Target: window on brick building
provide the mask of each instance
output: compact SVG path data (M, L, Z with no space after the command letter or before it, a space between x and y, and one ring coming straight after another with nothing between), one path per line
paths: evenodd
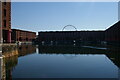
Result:
M6 1L2 4L6 5Z
M4 15L6 18L6 9L4 9Z
M4 27L6 27L6 20L4 20Z

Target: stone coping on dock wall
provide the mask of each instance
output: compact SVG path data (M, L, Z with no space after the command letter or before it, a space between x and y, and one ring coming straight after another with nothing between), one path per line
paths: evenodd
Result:
M3 43L2 46L9 46L18 45L16 43Z
M20 55L19 52L19 50L20 52L19 47L24 47L23 52L24 54L24 49L27 49L29 51L25 51L25 53L30 51L33 50L34 52L34 48L30 50L28 49L33 47L30 47L31 44L29 44L25 43L27 44L22 44L20 45L15 43L13 44L6 44L8 43L2 45L2 57L6 57L19 56ZM25 45L29 46L29 48L24 46ZM22 53L21 52L21 54L22 54Z
M6 58L7 57L18 56L18 50L14 50L10 52L1 53L4 54L2 56Z
M13 56L18 55L17 44L15 44L9 43L11 44L4 43L6 44L2 44L2 57L9 57Z

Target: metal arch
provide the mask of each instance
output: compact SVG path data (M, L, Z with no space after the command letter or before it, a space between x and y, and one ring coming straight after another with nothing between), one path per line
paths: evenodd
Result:
M70 26L73 27L77 32L77 28L75 26L71 25L67 25L63 27L62 32L66 27Z

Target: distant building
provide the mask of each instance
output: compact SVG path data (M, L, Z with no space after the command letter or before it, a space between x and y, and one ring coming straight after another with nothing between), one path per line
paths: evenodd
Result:
M36 36L36 32L27 31L23 30L16 29L12 29L12 38L11 38L13 43L20 41L21 42L32 42L32 40L35 40Z
M53 31L39 32L38 35L38 42L42 44L46 44L57 43L63 43L67 44L72 43L73 45L73 43L88 42L100 42L105 41L108 43L106 44L115 45L119 45L120 47L120 21L119 21L116 23L115 24L104 31Z
M38 35L38 39L39 43L44 44L44 43L47 44L54 43L57 44L55 43L60 44L71 44L72 42L72 44L76 43L85 42L98 42L105 41L105 31L47 31L49 32L45 31L47 32L39 32Z
M108 44L111 44L120 45L120 21L118 22L109 28L105 31L106 33L106 37L105 38Z
M10 2L2 2L2 24L3 38L3 42L6 43L10 43L11 41L11 1L10 3L11 0L8 1Z

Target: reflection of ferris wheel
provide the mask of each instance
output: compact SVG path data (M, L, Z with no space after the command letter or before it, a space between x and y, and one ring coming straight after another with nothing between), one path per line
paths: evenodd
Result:
M73 59L77 57L77 55L70 55L64 54L66 55L62 55L67 59Z
M75 26L71 25L67 25L63 27L62 31L67 27L73 27L77 32L77 28Z

